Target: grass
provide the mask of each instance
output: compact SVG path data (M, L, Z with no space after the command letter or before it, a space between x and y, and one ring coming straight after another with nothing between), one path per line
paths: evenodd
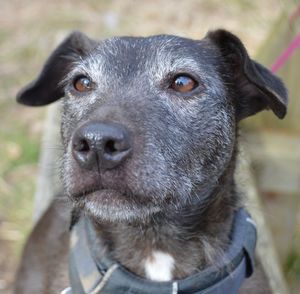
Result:
M37 135L29 135L25 126L15 122L13 124L1 126L1 132L0 139L2 143L0 147L1 158L0 171L1 184L0 185L0 217L4 218L6 223L9 223L9 227L14 229L20 237L20 244L17 248L21 245L31 226L32 207L35 183L35 177L37 172L36 163L38 159L39 151L39 140ZM3 111L3 106L1 110Z

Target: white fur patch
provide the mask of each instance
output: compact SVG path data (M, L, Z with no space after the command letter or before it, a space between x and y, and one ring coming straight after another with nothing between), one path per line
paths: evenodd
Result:
M163 251L154 251L151 256L146 259L145 264L145 273L147 278L152 280L159 281L167 281L172 280L173 275L172 274L174 267L175 260L174 259L170 254L162 252Z

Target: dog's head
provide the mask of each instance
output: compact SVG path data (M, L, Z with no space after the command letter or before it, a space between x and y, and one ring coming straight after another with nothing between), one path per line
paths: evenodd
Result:
M66 193L74 202L97 218L122 221L143 218L159 211L167 211L171 208L177 209L189 203L202 205L210 191L210 187L214 187L232 160L236 144L236 126L238 121L265 109L271 109L280 119L285 116L287 104L287 94L282 82L264 67L250 59L240 40L229 32L219 30L210 33L200 41L165 35L154 36L146 38L119 37L97 42L78 32L72 33L51 55L37 79L19 93L18 98L19 103L35 106L48 104L63 97L62 138L64 147L63 178Z

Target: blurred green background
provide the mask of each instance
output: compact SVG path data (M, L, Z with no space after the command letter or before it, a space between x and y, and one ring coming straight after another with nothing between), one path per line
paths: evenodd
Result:
M269 67L300 29L299 21L295 15L290 17L299 4L298 1L260 0L235 0L219 1L213 0L165 1L161 0L143 1L126 0L120 1L98 0L82 1L0 0L0 159L0 293L10 293L15 270L22 246L32 226L33 202L35 183L38 172L38 160L42 134L44 127L45 108L27 108L16 104L15 95L20 88L35 77L47 57L54 48L71 30L78 29L83 31L91 37L99 39L115 35L145 35L163 33L181 35L193 38L202 38L208 30L221 27L232 31L242 39L250 54ZM285 67L280 70L279 74L289 84L291 96L290 113L285 121L278 121L268 113L249 119L243 126L248 133L245 139L251 144L249 148L258 187L261 193L267 219L272 229L275 245L278 249L283 270L294 293L300 293L300 216L299 211L300 157L300 125L299 121L300 113L300 48ZM260 137L251 137L253 133L260 134ZM285 177L280 177L281 170Z

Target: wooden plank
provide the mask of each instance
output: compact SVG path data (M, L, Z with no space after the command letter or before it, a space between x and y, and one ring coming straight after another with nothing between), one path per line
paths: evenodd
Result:
M265 215L274 237L275 246L278 251L281 262L285 264L290 252L292 245L295 240L297 221L297 215L300 205L299 190L300 192L300 153L296 151L300 149L300 137L280 133L268 132L259 132L261 133L248 134L245 138L249 155L251 159L251 167L255 173L255 177L258 189L261 193L264 205Z
M287 286L285 279L282 272L278 256L276 251L271 233L266 221L262 204L256 187L254 178L251 172L250 164L250 160L245 151L246 148L243 144L240 148L240 153L236 173L236 180L239 184L238 188L246 197L246 205L257 224L258 234L257 252L269 281L273 294L286 294L290 293Z

